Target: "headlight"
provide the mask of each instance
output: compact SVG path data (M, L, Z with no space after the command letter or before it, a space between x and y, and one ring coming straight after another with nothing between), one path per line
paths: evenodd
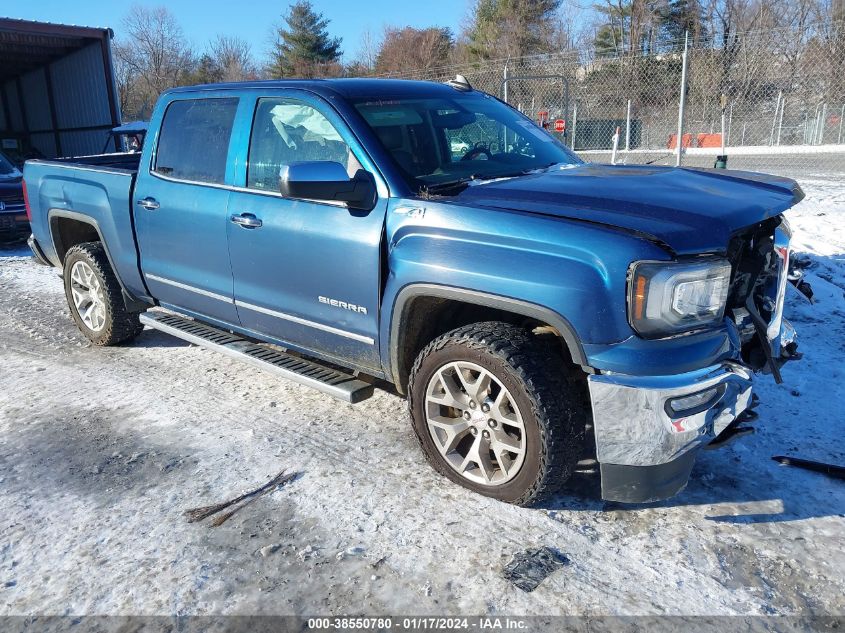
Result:
M628 303L629 321L634 330L643 336L653 338L690 330L722 321L730 283L731 269L729 262L721 259L709 259L693 263L659 262L635 262L631 267L629 278Z

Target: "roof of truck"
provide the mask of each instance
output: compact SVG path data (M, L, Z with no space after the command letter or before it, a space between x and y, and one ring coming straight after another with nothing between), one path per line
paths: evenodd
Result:
M166 92L170 94L211 90L225 90L291 88L306 89L325 96L332 94L347 98L355 98L379 96L404 97L434 96L438 95L453 96L458 90L446 84L427 81L392 79L350 78L340 78L338 79L308 79L270 80L209 84L175 88Z

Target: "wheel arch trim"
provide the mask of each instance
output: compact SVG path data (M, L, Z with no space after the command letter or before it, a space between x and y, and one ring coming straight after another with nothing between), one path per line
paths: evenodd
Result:
M102 244L110 264L114 270L113 262L99 225L96 220L85 214L65 209L54 209L48 210L48 225L53 247L59 266L63 265L65 257L70 249L60 237L59 229L57 220L62 219L69 219L89 226L94 229L98 236L99 240ZM115 275L119 281L119 277L116 272Z
M479 306L497 309L542 321L555 328L562 338L574 363L583 367L588 368L587 358L577 333L567 319L550 308L529 302L500 295L457 287L427 283L413 283L405 286L397 293L393 303L389 333L389 374L398 388L401 384L399 356L403 341L400 328L406 306L413 300L420 297L431 297L448 299Z
M64 260L71 247L66 247L59 237L57 220L62 219L73 220L92 227L95 231L103 248L112 271L121 289L122 296L127 309L134 310L141 310L149 307L149 303L138 298L129 292L120 275L97 220L85 214L70 210L53 208L48 211L48 224L50 236L59 267L63 266ZM60 252L59 245L61 245L62 251Z

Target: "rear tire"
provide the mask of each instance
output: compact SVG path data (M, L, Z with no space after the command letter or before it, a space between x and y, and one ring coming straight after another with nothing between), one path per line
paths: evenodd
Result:
M111 346L134 339L143 329L138 313L128 311L124 303L120 285L110 265L101 242L88 242L74 246L68 250L64 261L63 274L65 293L72 316L81 332L94 344L100 346Z
M409 405L413 426L426 458L437 471L454 482L483 495L518 505L533 505L555 493L571 475L582 450L586 417L581 391L567 380L565 363L549 346L540 344L527 330L501 322L482 322L458 328L432 341L417 357L409 381Z

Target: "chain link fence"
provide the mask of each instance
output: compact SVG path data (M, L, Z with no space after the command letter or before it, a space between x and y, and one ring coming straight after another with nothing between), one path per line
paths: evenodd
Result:
M404 73L403 78L445 81L461 73L477 88L503 98L519 110L553 130L565 128L558 136L587 161L713 167L718 155L727 155L729 168L768 172L794 177L839 178L845 171L845 23L831 22L794 29L764 30L715 41L663 42L651 52L599 55L588 49L518 59L489 61ZM679 135L679 112L685 94L681 131Z

